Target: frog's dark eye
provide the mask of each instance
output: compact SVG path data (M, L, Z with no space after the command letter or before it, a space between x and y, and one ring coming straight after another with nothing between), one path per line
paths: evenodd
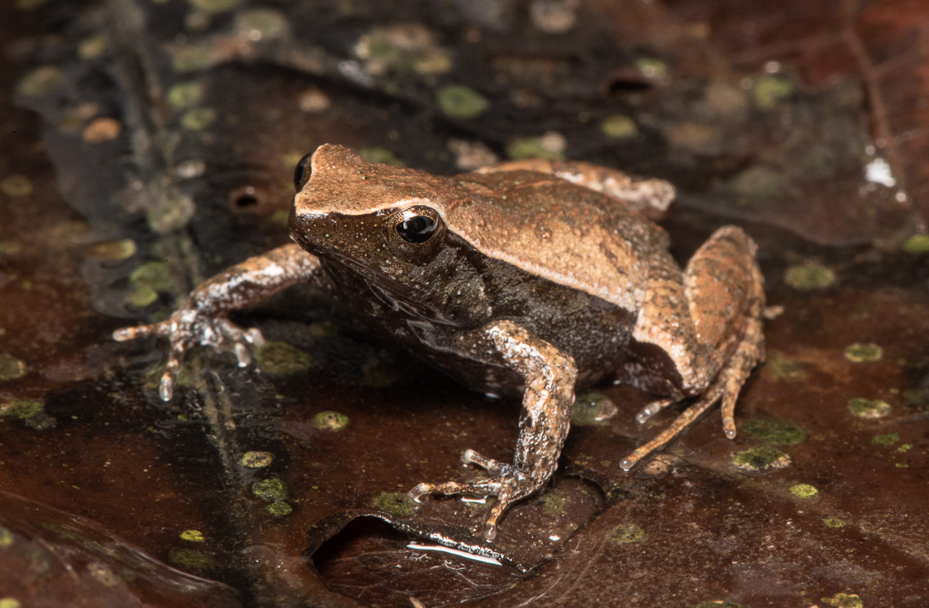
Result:
M294 173L294 183L296 191L300 192L312 174L310 162L313 153L309 153L301 158L296 165Z
M440 237L444 232L444 224L436 209L422 205L417 205L393 213L386 221L387 239L391 249L394 253L411 260L428 256L438 250L444 240Z
M411 215L408 217L404 217L402 221L395 226L396 233L405 241L414 244L422 244L429 240L435 233L437 226L436 220L425 215Z

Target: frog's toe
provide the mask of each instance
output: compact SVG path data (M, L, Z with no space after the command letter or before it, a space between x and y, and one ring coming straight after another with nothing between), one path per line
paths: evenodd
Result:
M512 467L497 460L485 457L479 453L471 449L467 449L462 453L461 460L464 464L474 464L484 469L494 476L500 475Z

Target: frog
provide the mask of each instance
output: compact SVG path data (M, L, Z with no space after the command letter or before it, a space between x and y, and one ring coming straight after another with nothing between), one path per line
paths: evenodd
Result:
M640 423L678 402L689 400L686 408L667 428L625 457L619 466L626 471L679 436L695 420L720 401L724 436L735 438L735 401L754 367L764 360L763 311L766 299L754 241L738 226L722 226L697 250L682 269L669 253L669 234L653 221L664 214L676 194L670 182L653 178L633 178L621 171L580 161L527 160L506 162L456 176L437 176L416 169L366 162L346 147L326 143L301 160L294 173L296 193L289 216L291 243L248 259L201 283L166 321L116 330L116 341L162 335L170 340L170 352L159 387L160 398L169 401L185 352L200 345L234 352L241 366L250 364L252 350L264 342L259 330L237 327L227 315L296 283L309 283L342 301L374 329L474 389L490 395L521 399L518 440L512 462L502 462L468 448L460 460L484 470L485 475L473 481L421 482L408 492L417 503L432 495L476 495L496 498L483 523L483 538L492 543L504 513L516 503L543 490L555 472L569 429L575 391L602 382L632 385L657 397L635 416Z

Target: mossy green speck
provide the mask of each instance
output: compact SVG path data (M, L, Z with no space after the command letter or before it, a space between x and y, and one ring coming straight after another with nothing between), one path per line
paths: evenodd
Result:
M184 113L181 118L181 126L185 129L191 131L199 131L208 127L216 119L216 112L211 108L197 108Z
M459 85L448 85L438 90L437 95L437 101L443 112L450 116L458 118L474 118L483 113L489 106L489 102L481 94L467 86Z
M43 405L42 401L20 398L15 398L8 401L0 402L0 416L8 416L24 420L40 414L43 410Z
M10 597L4 597L0 599L0 608L22 608L22 604L17 599Z
M666 63L658 59L652 58L641 58L636 61L636 68L641 74L647 78L658 79L666 77L668 72L668 67Z
M898 447L896 451L900 453L904 453L907 452L915 447L913 444L904 444L899 447Z
M778 354L772 354L765 363L765 369L769 370L779 379L787 380L793 382L800 382L805 380L806 376L803 363L784 357Z
M203 85L195 81L184 82L173 85L168 91L167 100L171 106L178 109L191 107L199 103L203 97Z
M383 492L378 494L372 499L372 503L375 508L381 511L400 517L408 517L412 515L415 508L415 501L406 494L399 492Z
M773 447L767 446L759 446L735 453L730 456L730 461L739 469L746 472L757 472L785 468L791 464L791 459L787 454Z
M133 256L137 251L137 247L135 241L131 239L120 239L102 242L94 245L91 250L91 255L98 259L108 261L120 261L125 260Z
M27 176L19 174L11 174L0 180L0 192L11 197L21 197L26 196L32 193L33 189L32 181Z
M902 248L907 252L915 254L929 253L929 234L916 234L909 237L903 244Z
M821 600L824 604L838 608L864 608L864 604L863 601L858 594L836 593L833 597L822 597Z
M249 451L242 455L239 461L240 465L252 469L264 468L270 466L274 460L274 456L271 452L255 451Z
M855 416L867 419L875 419L885 417L891 413L892 409L890 405L884 401L880 400L872 400L861 398L853 398L848 401L847 406L850 412Z
M518 138L511 142L506 148L508 157L514 160L540 159L551 160L564 160L563 152L543 146L543 137L527 137L525 138Z
M807 439L807 432L794 422L777 420L770 418L759 418L741 421L741 430L757 441L776 446L787 446L799 444Z
M571 415L571 425L578 426L603 425L618 412L618 408L607 395L599 391L587 391L578 395L572 408Z
M268 513L277 518L283 517L291 513L293 509L291 505L285 501L281 500L272 503L266 506L265 509Z
M102 36L92 36L82 40L79 44L78 49L78 54L82 59L89 60L95 59L103 55L108 46L108 41L106 37Z
M22 246L18 243L14 241L0 241L0 255L11 256L19 254L22 250Z
M794 90L794 84L789 80L781 76L771 75L767 75L758 79L753 89L753 94L755 106L762 110L767 110L771 109L781 100L790 96Z
M606 118L600 123L601 131L608 137L616 139L622 139L634 137L639 133L636 124L632 118L624 115L614 115Z
M287 343L274 341L270 341L255 351L255 360L258 367L263 371L274 376L287 376L308 371L312 364L312 359L309 354Z
M890 434L885 434L874 436L871 441L872 444L883 447L890 447L896 444L900 439L899 433L888 433Z
M168 561L173 564L184 569L202 570L207 568L211 565L211 561L209 557L199 551L192 549L177 549L169 551Z
M819 493L817 488L811 485L802 483L800 484L796 484L790 487L789 491L795 496L805 499L811 498L815 496Z
M367 147L359 150L358 154L365 162L383 164L400 167L404 166L403 161L392 152L386 149L378 147Z
M288 486L283 480L277 477L274 477L254 483L251 487L254 496L260 499L272 502L283 500L288 497Z
M845 358L853 362L872 362L879 361L883 356L883 351L881 347L872 343L861 344L863 343L856 343L847 347L844 352Z
M312 420L312 425L318 429L325 430L340 431L348 427L350 421L348 416L334 411L323 411L315 415Z
M8 354L0 354L0 381L10 380L22 377L26 372L25 364L20 360Z
M204 542L205 538L202 532L198 530L194 529L189 529L181 532L179 536L180 539L190 542Z
M805 264L796 265L789 267L785 273L784 278L785 282L792 287L799 290L804 291L828 287L834 283L836 279L834 272L830 269L817 262L809 262Z
M542 500L545 510L551 513L560 514L565 513L565 506L566 496L563 491L556 489L552 489L543 496Z
M0 525L0 549L4 549L12 546L14 541L12 533L6 528Z
M62 72L60 68L56 66L48 65L34 69L23 77L19 82L17 88L22 95L29 97L43 97L47 95L57 88L61 81Z
M828 528L836 529L844 527L847 525L845 521L841 519L833 517L825 518L823 520L824 525Z
M639 542L645 537L645 529L639 524L631 522L626 522L618 525L611 529L609 533L609 541L615 544L630 544Z

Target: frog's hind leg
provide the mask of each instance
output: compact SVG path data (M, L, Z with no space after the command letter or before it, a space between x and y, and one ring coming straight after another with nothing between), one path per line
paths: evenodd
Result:
M680 377L679 391L683 395L698 395L698 399L655 439L635 450L621 465L626 471L650 453L665 446L721 398L724 433L730 438L735 437L734 408L738 395L753 368L764 359L764 343L761 318L764 305L763 280L754 258L756 244L740 229L732 226L719 229L690 260L681 283L670 280L667 274L658 276L649 285L646 301L634 332L636 342L658 345L667 353ZM636 419L642 422L678 400L676 394L673 398L655 402L640 412Z

